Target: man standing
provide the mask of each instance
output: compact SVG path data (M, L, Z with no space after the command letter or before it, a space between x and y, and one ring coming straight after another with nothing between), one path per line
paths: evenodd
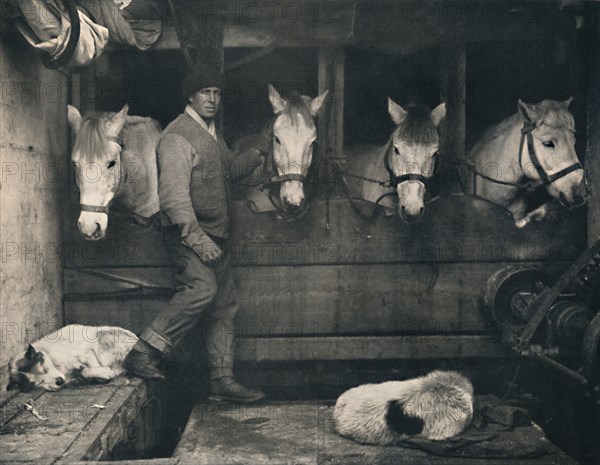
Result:
M124 361L125 368L142 378L165 379L158 365L162 357L171 353L194 327L201 315L207 315L206 347L211 374L209 399L248 402L258 401L265 396L262 392L246 388L237 382L233 377L234 319L238 309L234 276L227 256L224 251L228 235L228 198L227 179L235 179L249 174L262 162L260 150L252 149L234 158L220 135L216 133L214 119L221 103L222 76L214 70L203 68L188 74L184 80L183 90L188 103L183 114L179 115L163 132L157 146L157 159L159 171L159 194L165 243L176 268L177 292L168 305L142 333L139 340Z

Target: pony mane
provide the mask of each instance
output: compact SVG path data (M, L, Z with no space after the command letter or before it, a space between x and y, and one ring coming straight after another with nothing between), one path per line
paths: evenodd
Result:
M84 115L80 127L75 140L73 152L78 154L77 161L82 161L86 163L91 163L97 160L97 158L105 155L109 153L109 148L108 144L110 139L106 131L106 127L105 122L107 118L107 113L92 113Z
M286 104L280 114L284 114L288 116L293 126L299 126L300 120L299 122L298 115L299 115L303 118L305 125L310 128L314 128L315 127L313 115L310 113L309 102L313 100L310 97L302 95L294 91L286 99Z
M407 109L407 116L396 129L396 136L408 143L417 144L428 144L435 143L438 139L437 129L432 120L430 109L424 106L409 106Z

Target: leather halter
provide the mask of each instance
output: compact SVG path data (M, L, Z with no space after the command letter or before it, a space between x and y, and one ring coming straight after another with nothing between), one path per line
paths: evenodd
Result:
M123 140L119 137L110 137L110 140L119 144L120 148L117 157L119 161L119 173L116 180L116 189L114 194L111 200L104 206L92 205L80 203L80 211L85 212L104 213L108 215L111 203L121 190L122 183L125 179L125 174L123 170L123 165L121 157L122 152L124 145Z
M543 185L547 186L559 179L579 169L583 169L583 166L578 162L576 162L564 169L549 176L541 164L536 154L532 134L533 130L537 127L536 123L526 118L521 131L521 135L519 149L519 163L520 167L523 172L522 158L525 139L527 140L527 146L530 158L534 167L539 175Z
M427 189L431 181L431 176L427 177L421 174L417 173L411 173L400 175L396 175L393 171L389 162L390 153L391 147L393 144L393 140L389 140L391 141L386 149L386 153L384 159L384 165L389 175L390 180L388 185L395 188L401 183L407 181L420 181ZM434 166L434 174L436 170Z

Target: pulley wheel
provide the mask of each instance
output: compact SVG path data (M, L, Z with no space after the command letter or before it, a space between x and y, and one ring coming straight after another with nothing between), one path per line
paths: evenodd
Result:
M531 305L537 296L545 287L549 287L554 281L551 275L543 269L535 266L509 266L498 271L489 278L482 292L482 306L484 311L494 322L502 333L502 339L506 342L511 344L515 343L520 333L531 317Z

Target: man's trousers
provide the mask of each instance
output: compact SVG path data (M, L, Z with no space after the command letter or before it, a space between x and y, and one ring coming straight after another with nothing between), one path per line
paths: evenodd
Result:
M238 310L236 285L232 269L225 251L220 262L213 266L206 265L192 249L182 243L178 227L168 227L163 230L166 245L175 267L175 274L178 290L166 307L141 334L137 349L144 351L144 342L166 355L172 352L196 325L200 317L205 317L202 333L197 336L205 341L212 378L233 375L233 358L235 334L234 318ZM223 242L217 244L223 249Z

